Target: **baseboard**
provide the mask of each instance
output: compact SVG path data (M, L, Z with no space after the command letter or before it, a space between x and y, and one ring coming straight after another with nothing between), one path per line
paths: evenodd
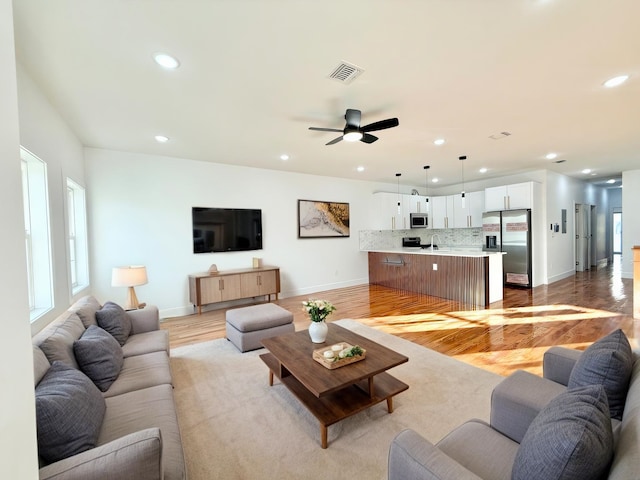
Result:
M546 283L550 284L564 279L572 276L575 275L575 270L571 270L549 277L548 278L548 282Z

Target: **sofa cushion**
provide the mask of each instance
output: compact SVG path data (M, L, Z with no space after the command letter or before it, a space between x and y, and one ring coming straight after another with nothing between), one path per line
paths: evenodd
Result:
M100 392L90 379L80 371L68 366L61 362L55 361L35 389L38 452L41 458L48 464L90 449L96 446L106 409L106 404Z
M122 368L124 359L122 348L116 339L106 331L96 325L90 325L81 338L74 342L74 351L76 359L80 368L94 383L104 393L117 378Z
M606 393L603 385L592 385L570 389L554 398L549 403L532 422L521 443L515 458L512 473L512 480L549 480L553 479L572 480L581 480L600 479L607 469L613 455L613 436Z
M568 388L596 384L603 385L607 394L611 418L621 420L633 365L633 354L628 340L623 331L619 329L598 340L585 350L576 363L569 378Z
M87 328L91 325L97 325L96 312L102 307L95 297L91 296L85 296L73 304L69 309L69 311L76 313L86 328Z
M68 313L60 322L53 326L52 330L40 344L39 347L45 354L50 363L56 361L60 361L75 368L79 368L73 352L73 343L83 335L85 328L77 314L73 313Z
M49 361L43 351L37 346L33 345L32 347L33 351L33 357L34 379L34 388L39 383L49 369L51 365Z
M131 322L124 309L118 305L112 302L106 302L102 308L96 312L96 319L99 326L111 334L118 342L121 346L124 345L131 332Z

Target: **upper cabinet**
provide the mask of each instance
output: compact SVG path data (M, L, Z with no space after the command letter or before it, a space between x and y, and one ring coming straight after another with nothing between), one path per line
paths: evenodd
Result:
M463 203L461 194L453 195L453 228L461 228L482 227L482 214L484 210L485 202L485 193L481 191L477 192L466 192ZM451 219L448 224L451 226Z
M533 186L532 182L526 182L517 184L495 187L485 189L485 204L484 211L517 209L524 208L533 208Z
M387 192L377 192L373 194L373 200L370 211L370 217L369 228L376 230L395 230L410 229L410 213L430 213L428 207L425 196L417 195L400 194Z
M402 196L395 193L385 192L377 192L373 194L373 200L370 211L370 229L377 230L392 230L404 228L402 218ZM400 200L400 208L397 206Z
M454 195L448 196L439 196L431 197L432 211L432 219L431 224L434 229L450 228L454 228Z

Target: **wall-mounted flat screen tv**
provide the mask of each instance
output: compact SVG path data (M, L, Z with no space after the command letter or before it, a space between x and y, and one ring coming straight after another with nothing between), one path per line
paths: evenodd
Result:
M205 208L201 207L192 207L192 213L193 249L194 253L203 253L236 251L257 250L262 249L262 221L260 209Z

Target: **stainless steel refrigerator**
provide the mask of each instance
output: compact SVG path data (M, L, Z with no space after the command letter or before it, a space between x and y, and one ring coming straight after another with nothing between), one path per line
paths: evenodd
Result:
M532 254L531 231L531 210L526 208L521 210L506 210L483 213L483 250L496 252L500 251L505 252L503 259L503 265L504 285L532 288Z

